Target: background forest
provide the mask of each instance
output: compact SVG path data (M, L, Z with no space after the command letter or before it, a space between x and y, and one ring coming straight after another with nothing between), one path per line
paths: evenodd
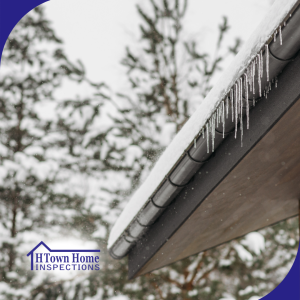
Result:
M106 243L110 229L135 189L144 181L157 159L212 87L214 78L219 75L225 62L236 54L242 41L238 38L232 41L226 40L230 27L226 16L219 21L215 45L206 53L197 40L185 39L183 32L183 23L188 6L188 0L147 0L145 7L137 6L137 13L141 20L139 44L124 48L124 57L121 63L125 69L129 89L119 90L102 82L90 80L81 61L71 61L64 50L63 43L51 26L42 6L35 8L18 23L10 35L3 52L0 73L0 299L37 299L42 300L95 299L146 299L205 299L209 300L258 299L274 289L287 274L295 258L298 247L298 218L288 220L178 262L147 275L128 281L126 258L119 261L111 259L106 250ZM101 271L80 272L64 278L50 272L37 273L29 270L29 262L26 255L39 241L65 241L69 240L85 243L101 249Z

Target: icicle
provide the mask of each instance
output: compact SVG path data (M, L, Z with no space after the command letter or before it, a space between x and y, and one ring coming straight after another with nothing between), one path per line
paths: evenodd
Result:
M205 138L205 131L203 127L202 129L202 134L204 140Z
M277 88L278 82L278 78L276 76L275 78L275 88Z
M268 44L265 45L266 59L266 67L267 81L269 81L269 53Z
M235 139L237 135L237 127L238 111L238 103L237 90L238 88L236 83L235 86Z
M286 21L284 21L283 25L286 26Z
M260 57L261 65L261 70L260 72L261 76L262 79L263 75L263 57L262 50L260 51L260 55L261 59Z
M252 82L253 96L255 93L255 63L253 63L252 66L252 72L253 76L252 78Z
M243 128L243 106L242 91L243 80L244 79L240 78L240 126L241 134L241 138L242 140ZM242 144L241 145L242 147Z
M194 139L194 148L196 148L196 139Z
M213 144L212 142L213 151L214 153L214 145L215 137L215 133L216 125L215 127L216 123L215 121L216 119L216 114L215 116L213 126Z
M243 74L245 75L245 88L246 104L246 113L247 125L247 129L249 129L249 107L248 92L248 85L247 80L248 82L247 74Z
M223 137L224 139L225 131L225 112L224 105L224 101L222 101L222 116L223 130Z
M209 153L209 123L206 124L206 129L207 143L207 153Z
M213 124L216 112L213 112L215 113L211 116L210 121L210 125L209 123L210 129L211 140L212 146L212 153L213 151Z
M229 107L229 101L228 96L227 94L226 101L226 119L228 119Z
M252 69L251 64L247 69L247 73L249 78L248 79L250 92L252 92Z
M212 135L211 133L212 139L212 152L214 152L214 147L215 131L215 122L217 118L216 114L214 114L212 119L211 130Z
M269 84L268 92L272 90L271 89L272 86L270 81ZM273 84L273 79L272 82Z
M257 54L258 62L258 79L259 93L259 97L261 97L261 59L260 54Z
M281 26L279 26L279 33L280 45L282 45L282 35Z
M241 114L240 119L240 124L241 138L241 147L243 147L243 114Z
M242 93L243 89L243 80L241 76L240 81L240 86L239 84L240 88L239 94L240 96L240 113L242 116L243 112L243 97Z
M238 80L238 115L242 113L241 106L241 86L240 77Z
M237 104L237 116L238 116L240 112L239 108L240 110L239 98L240 100L239 96L239 92L240 90L239 83L240 83L238 79L237 82L237 88L236 92Z
M244 84L245 90L245 97L248 102L248 77L246 73L244 74L245 78L245 86Z
M232 118L232 122L234 122L234 101L233 97L234 99L233 92L233 88L231 88L230 93L231 104Z
M240 80L240 104L241 106L240 113L243 114L243 78L241 75Z
M274 34L274 42L276 42L277 29Z

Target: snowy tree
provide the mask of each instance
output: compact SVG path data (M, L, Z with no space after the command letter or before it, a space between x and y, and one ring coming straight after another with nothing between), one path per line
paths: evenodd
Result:
M37 7L23 18L15 27L8 39L2 55L0 87L0 216L0 291L1 299L33 299L40 291L45 290L44 282L33 272L28 272L29 264L26 255L41 237L69 234L82 216L80 207L84 202L83 192L75 189L74 179L77 174L69 171L67 167L72 161L75 144L80 141L72 139L80 136L80 132L76 136L61 128L68 129L67 124L61 115L66 112L61 109L57 111L65 102L58 100L56 91L68 82L76 86L84 83L89 85L95 91L100 92L101 85L91 84L86 78L82 64L70 62L61 47L61 41L54 32L41 7ZM77 102L84 102L80 97Z

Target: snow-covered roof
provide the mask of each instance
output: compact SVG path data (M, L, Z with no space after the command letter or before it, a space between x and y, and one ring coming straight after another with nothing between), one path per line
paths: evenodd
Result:
M154 167L146 180L134 194L116 222L111 231L108 241L108 248L111 248L128 227L137 215L148 202L153 193L159 186L177 163L199 133L225 96L229 91L236 81L242 75L249 64L270 38L279 24L283 22L286 17L297 3L299 0L277 0L273 5L263 21L259 25L253 33L250 38L243 46L229 67L223 73L220 79L212 89L201 104L164 152Z

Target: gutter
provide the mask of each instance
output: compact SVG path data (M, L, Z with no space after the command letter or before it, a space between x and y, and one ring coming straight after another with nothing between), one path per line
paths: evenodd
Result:
M146 233L149 228L170 204L188 183L192 180L194 175L209 159L213 154L214 150L221 144L226 136L234 133L236 138L238 126L240 127L241 143L243 135L243 118L249 119L249 109L255 109L256 101L260 101L267 96L271 88L277 85L277 76L289 62L293 60L300 48L300 9L298 5L292 13L294 15L288 15L282 23L278 27L271 39L266 41L266 45L254 58L250 63L242 76L237 80L206 124L205 128L202 128L200 135L194 140L182 158L169 175L165 179L160 187L152 196L148 202L129 226L126 231L112 246L109 250L110 255L115 259L119 259L127 255L130 250L141 237ZM262 65L264 65L266 71L262 71Z

